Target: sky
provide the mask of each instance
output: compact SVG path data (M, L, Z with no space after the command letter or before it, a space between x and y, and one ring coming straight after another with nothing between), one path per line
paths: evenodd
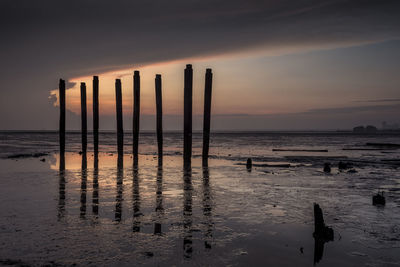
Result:
M132 96L133 70L139 70L141 77L141 130L155 130L154 76L162 73L163 85L164 130L179 130L183 129L183 72L186 64L192 64L194 69L193 101L194 129L201 130L205 68L213 69L212 130L326 130L349 129L355 126L371 124L380 127L383 121L400 124L400 15L400 3L396 1L369 0L293 1L266 0L262 1L215 0L211 1L124 1L37 1L1 0L0 5L0 130L57 130L59 114L57 96L58 79L62 78L67 81L67 130L78 130L80 126L80 82L86 82L88 95L89 129L91 128L91 105L92 75L98 75L100 82L100 130L115 130L115 78L122 79L124 122L126 131L132 128Z

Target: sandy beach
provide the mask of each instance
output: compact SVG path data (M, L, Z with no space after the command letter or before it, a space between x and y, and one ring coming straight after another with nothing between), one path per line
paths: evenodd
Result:
M156 155L140 155L138 168L134 168L132 156L128 153L120 160L114 152L103 152L98 155L97 164L93 153L88 151L86 157L76 152L67 152L65 156L65 169L60 168L60 156L56 153L38 157L2 158L0 162L0 227L1 235L0 264L21 266L29 265L130 266L134 264L169 266L174 265L216 266L225 265L249 265L311 266L315 263L319 266L397 266L400 262L398 251L400 244L399 220L400 180L396 165L355 165L356 173L340 171L333 162L332 173L326 174L322 171L323 153L318 154L322 161L310 160L310 156L301 159L294 155L284 162L291 165L280 167L283 159L275 154L287 152L265 152L275 156L275 161L255 160L251 173L246 168L245 163L238 159L229 160L231 151L218 148L217 140L208 167L203 169L200 157L194 157L191 171L183 171L182 155L166 155L160 169ZM325 222L335 230L335 240L317 245L312 234L314 230L313 202L319 203L324 212ZM387 200L386 207L372 206L372 196L378 188L385 191Z

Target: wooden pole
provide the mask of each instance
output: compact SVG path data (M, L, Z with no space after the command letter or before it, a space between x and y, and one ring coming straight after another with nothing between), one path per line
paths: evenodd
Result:
M59 99L60 111L59 130L59 138L60 150L60 154L64 154L65 152L65 106L66 108L65 101L65 80L60 79L59 84Z
M155 84L156 104L156 118L157 122L156 123L157 137L158 149L159 165L163 164L162 163L163 151L163 136L162 115L162 84L161 75L157 73L155 80Z
M87 149L87 114L86 95L86 84L83 82L82 82L80 87L81 99L81 134L82 148L82 152L85 153L86 153Z
M118 152L118 156L123 155L123 126L122 107L122 98L121 81L120 79L116 79L115 87L116 89L116 108L117 128L117 138Z
M94 149L94 153L97 154L98 152L98 147L99 121L99 83L98 76L93 76L93 133Z
M140 78L139 71L134 71L134 102L133 123L133 145L134 163L138 163L138 155L139 135L139 129L140 109Z
M191 63L186 66L184 74L184 167L191 167L192 143L192 88L193 72Z
M211 69L207 69L206 71L205 78L205 82L204 103L204 108L203 129L203 140L202 161L204 166L208 165L209 146L210 132L210 120L211 110L212 88L212 78L213 74Z

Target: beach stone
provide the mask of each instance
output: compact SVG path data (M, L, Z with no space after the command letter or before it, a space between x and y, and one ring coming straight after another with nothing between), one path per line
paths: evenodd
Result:
M377 192L379 193L373 196L373 205L380 205L384 206L385 204L385 198L382 191L381 193Z
M331 168L330 163L326 163L325 162L323 171L326 173L330 173L331 172Z
M349 163L340 161L338 164L338 169L340 170L344 170L349 168L350 166L350 164Z

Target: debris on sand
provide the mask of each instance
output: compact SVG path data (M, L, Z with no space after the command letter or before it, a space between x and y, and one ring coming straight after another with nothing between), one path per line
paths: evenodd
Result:
M326 149L272 149L272 151L277 152L328 152L328 150Z
M314 214L315 226L315 230L313 234L314 240L314 265L319 262L322 258L323 257L324 245L326 242L333 241L334 239L334 233L333 229L325 225L324 221L323 216L322 210L317 203L314 203Z
M321 239L325 241L330 241L334 240L334 232L332 228L325 225L323 217L323 213L321 208L320 208L319 204L315 203L314 204L314 214L315 226L315 230L313 234L314 238L319 239Z
M324 167L323 171L326 173L330 173L331 172L331 168L330 163L324 163Z
M313 237L314 235L314 238L322 239L326 241L332 241L334 238L333 230L332 228L325 225L324 219L324 215L322 214L322 210L317 203L314 203L314 223L315 227Z
M366 143L366 146L372 146L386 148L396 149L400 148L400 144L386 143Z
M6 158L10 159L27 158L38 158L43 156L47 156L49 154L45 153L30 153L28 154L18 154L10 155Z
M383 190L380 194L379 192L375 195L374 195L372 199L373 205L377 205L384 206L385 204L385 199Z

